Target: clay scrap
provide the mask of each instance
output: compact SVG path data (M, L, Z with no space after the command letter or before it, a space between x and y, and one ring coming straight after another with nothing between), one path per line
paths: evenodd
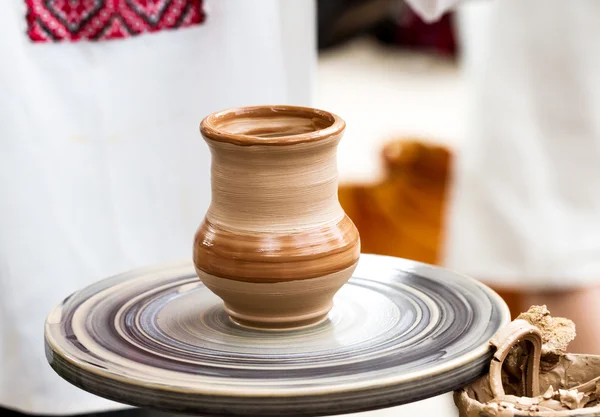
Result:
M532 306L528 311L519 315L516 320L524 320L536 327L541 331L542 337L542 357L547 357L550 355L565 355L568 344L576 337L575 325L571 320L564 318L553 318L548 310L545 306Z
M570 415L569 410L587 410L578 415L600 416L600 356L567 354L567 347L576 335L574 323L568 319L552 317L546 306L533 306L506 327L498 332L490 342L496 349L490 368L489 374L461 390L455 392L455 402L462 417L562 416Z

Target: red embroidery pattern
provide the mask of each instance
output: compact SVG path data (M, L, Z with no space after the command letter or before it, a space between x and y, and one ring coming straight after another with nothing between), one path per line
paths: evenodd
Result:
M100 40L124 38L147 32L154 32L166 29L173 29L195 25L204 22L205 18L203 7L203 0L25 0L28 7L27 19L28 25L28 36L35 42L75 41L84 40Z

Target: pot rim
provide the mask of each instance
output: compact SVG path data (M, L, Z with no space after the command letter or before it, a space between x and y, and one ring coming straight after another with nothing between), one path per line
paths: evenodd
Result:
M210 140L244 146L257 145L265 145L278 146L320 141L337 135L343 132L345 128L345 121L338 116L330 112L315 108L287 105L260 105L256 106L246 106L231 108L213 113L204 118L200 125L200 131L203 137ZM251 116L268 118L275 115L286 115L309 119L317 118L329 123L326 127L309 132L290 135L264 137L227 132L219 127L219 122L243 116Z

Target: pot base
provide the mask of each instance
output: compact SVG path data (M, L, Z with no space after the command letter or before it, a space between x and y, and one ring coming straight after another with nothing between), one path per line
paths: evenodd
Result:
M298 330L320 324L327 320L330 311L333 305L327 309L327 313L318 315L314 317L304 319L301 317L293 317L288 320L283 321L271 322L266 323L259 318L258 320L252 317L241 318L244 316L232 310L225 305L225 310L229 316L229 319L235 324L245 328L264 331L289 331Z
M333 297L344 284L349 280L357 265L355 264L341 271L315 278L272 283L257 283L233 280L219 277L209 274L197 269L198 276L206 286L210 290L224 301L225 310L233 321L241 326L255 328L263 330L277 330L296 329L315 325L324 321L333 305Z

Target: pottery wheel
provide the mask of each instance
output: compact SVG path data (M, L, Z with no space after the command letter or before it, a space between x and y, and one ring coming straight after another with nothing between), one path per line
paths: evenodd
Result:
M70 296L49 315L45 331L47 356L52 367L69 382L99 396L136 406L201 415L331 415L388 407L427 398L459 388L486 373L491 355L487 342L509 319L508 309L499 296L474 280L442 269L402 259L363 254L354 276L337 294L328 321L305 329L282 331L262 331L245 328L231 322L222 307L222 302L199 281L191 263L184 262L129 272L97 283Z

